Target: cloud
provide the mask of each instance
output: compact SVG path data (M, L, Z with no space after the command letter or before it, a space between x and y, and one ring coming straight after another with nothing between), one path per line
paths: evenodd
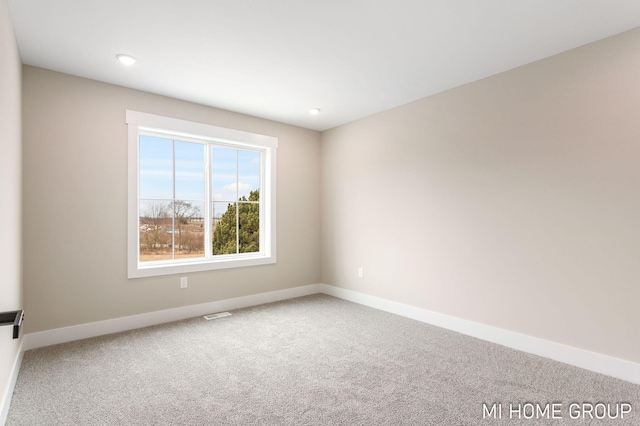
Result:
M240 182L237 186L237 190L241 193L249 191L252 189L252 185ZM232 183L223 187L223 191L227 192L231 192L235 193L236 191L236 183Z
M162 170L144 169L140 169L140 178L154 178L173 179L174 175L174 172L170 170ZM175 177L184 179L193 180L197 180L202 181L204 177L204 172L199 172L175 171Z
M152 178L156 177L165 178L173 178L173 172L171 171L160 170L146 169L140 169L140 177L145 177Z

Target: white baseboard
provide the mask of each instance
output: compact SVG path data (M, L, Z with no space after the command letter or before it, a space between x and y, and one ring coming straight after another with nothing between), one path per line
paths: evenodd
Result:
M325 284L315 284L305 286L223 300L219 301L148 313L34 333L24 334L22 349L26 350L155 325L222 311L237 309L319 293L325 294L437 326L525 352L537 355L637 384L640 384L640 364L546 340L454 317L420 308ZM16 379L19 364L15 371Z
M252 295L206 303L118 318L39 332L24 334L23 349L28 350L98 336L140 328L194 317L222 311L232 310L304 296L319 293L321 288L319 284L304 286Z
M522 334L450 316L408 305L325 284L320 284L321 292L336 297L363 305L423 322L525 352L540 356L634 383L640 385L640 364L625 360Z
M23 338L18 349L18 354L14 362L10 379L4 395L0 395L0 426L4 426L6 422L13 393L18 376L24 353L23 349L24 337Z

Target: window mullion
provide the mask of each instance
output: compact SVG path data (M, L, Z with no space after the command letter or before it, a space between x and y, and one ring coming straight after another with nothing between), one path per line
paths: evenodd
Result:
M259 244L260 252L265 252L266 248L266 238L265 238L267 230L265 216L266 218L266 209L263 207L267 205L266 190L266 153L263 151L260 152L260 188L258 205L259 211L258 219L259 221Z
M235 195L236 201L236 254L240 252L239 249L239 212L240 208L239 191L239 153L237 149L236 151L236 197Z
M172 205L172 234L171 232L172 238L172 259L175 260L175 237L176 227L175 218L176 214L175 210L176 206L176 141L172 139L173 175L173 192L172 196L173 200Z
M204 227L204 232L205 258L210 258L213 256L212 249L212 234L213 212L212 205L213 201L211 184L213 172L212 170L211 155L212 155L211 144L206 143L204 144L205 156L205 187L204 220L205 220Z

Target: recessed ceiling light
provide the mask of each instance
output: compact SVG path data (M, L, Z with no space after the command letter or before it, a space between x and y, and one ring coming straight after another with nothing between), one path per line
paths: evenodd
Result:
M133 65L137 60L133 57L129 55L123 54L120 54L116 55L117 59L123 64L129 66Z
M319 114L321 110L318 108L313 108L309 110L309 113L314 116Z

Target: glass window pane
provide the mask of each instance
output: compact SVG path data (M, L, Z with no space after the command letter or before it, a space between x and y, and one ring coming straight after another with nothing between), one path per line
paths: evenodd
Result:
M228 254L233 254L237 253L236 226L236 203L213 202L212 205L212 251L213 255Z
M204 219L202 214L204 205L203 202L187 202L179 200L174 203L175 219L173 234L175 246L175 258L200 258L204 257Z
M248 200L251 192L259 191L260 187L261 165L261 156L260 152L238 150L238 171L239 178L238 189L239 197L246 197Z
M212 183L211 185L213 200L220 201L228 201L233 202L237 200L236 180L237 176L237 150L223 147L212 147L211 151Z
M172 238L169 231L172 229L172 215L170 206L170 202L159 200L140 200L139 236L139 256L140 262L144 262L162 260L171 260L173 256L171 247L172 243Z
M139 197L146 199L168 199L173 197L173 141L169 139L165 139L143 135L141 134L139 144L139 172L140 180Z
M204 170L204 145L200 144L181 141L175 141L175 198L179 200L204 200L204 181L205 177ZM200 210L203 210L201 205Z
M260 218L259 203L241 203L239 205L238 221L239 229L239 253L246 253L259 252L260 250L259 244L260 240ZM251 194L257 194L257 191L256 191Z

